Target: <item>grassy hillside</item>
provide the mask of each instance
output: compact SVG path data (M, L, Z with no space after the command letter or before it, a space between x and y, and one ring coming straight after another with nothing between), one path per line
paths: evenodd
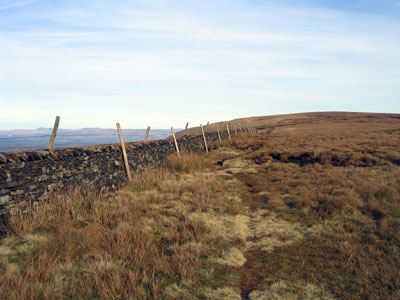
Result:
M264 135L236 134L231 141L226 141L208 155L187 154L181 157L171 156L162 168L137 175L132 182L113 194L98 195L88 192L73 191L67 195L61 195L45 205L32 208L26 215L16 210L11 219L8 236L0 241L0 299L324 299L400 299L400 115L328 113L313 113L242 120L269 134Z

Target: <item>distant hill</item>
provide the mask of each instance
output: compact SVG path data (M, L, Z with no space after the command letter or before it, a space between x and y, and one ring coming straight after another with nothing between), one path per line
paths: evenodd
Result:
M349 300L372 299L399 300L400 293L400 114L345 113L315 113L247 118L229 121L230 126L251 125L268 134L232 133L232 139L220 142L207 154L183 153L169 156L161 167L136 173L132 180L116 192L96 193L83 189L81 193L77 190L32 207L17 206L13 208L6 237L0 241L0 298L25 300L50 298L81 299L299 299ZM214 130L216 124L210 124L207 130Z
M52 128L38 128L31 130L27 129L9 130L0 130L0 152L5 152L10 151L21 150L42 149L47 148L50 137L52 132ZM116 129L90 128L84 128L75 130L69 129L60 129L58 130L55 142L55 147L66 147L90 145L119 143L119 138ZM144 139L146 129L122 129L124 140L127 142L139 141ZM169 136L171 130L167 129L151 129L149 137L149 140L163 139Z
M337 122L360 119L360 120L365 119L369 120L383 118L381 117L392 119L400 119L400 114L351 112L311 112L307 113L288 114L265 116L257 116L244 118L240 118L227 121L212 123L208 125L203 124L204 131L216 131L218 125L219 130L226 130L226 125L229 124L230 131L234 131L237 128L247 126L251 126L256 128L262 132L268 132L273 129L304 124L316 124L327 121L334 120ZM184 135L182 134L201 134L200 126L196 126L188 129L186 133L184 130L176 134L178 137Z

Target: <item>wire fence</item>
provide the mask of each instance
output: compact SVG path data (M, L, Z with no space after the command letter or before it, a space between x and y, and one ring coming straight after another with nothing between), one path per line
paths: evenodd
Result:
M48 134L44 135L28 135L14 136L0 137L0 140L8 140L25 139L46 138L50 138L52 134ZM68 137L68 138L79 137L117 137L118 139L118 134L97 135L89 134L57 134L57 138ZM154 139L160 137L167 137L171 134L170 131L164 133L154 134L149 134L149 139L154 138ZM128 134L124 133L124 137L133 137L143 139L144 137L144 133L142 134Z
M48 149L52 151L53 147L61 148L107 144L115 144L123 141L128 142L157 140L164 139L175 133L172 127L170 132L168 129L154 129L150 130L150 126L146 129L124 129L120 133L112 129L95 129L89 128L74 130L62 129L58 132L60 117L56 115L56 119L53 130L50 134L50 129L38 129L36 133L27 131L11 133L6 131L0 132L0 152L6 152L20 150L25 150ZM186 124L185 129L177 128L175 131L177 137L181 136L185 134L190 135L194 134L199 135L209 132L217 132L226 130L230 139L229 122L221 122L210 125L208 121L204 127L200 123L200 127L188 128L189 123ZM254 128L250 126L242 124L238 124L231 126L232 134L238 130L242 131L255 132Z
M101 134L80 134L58 133L55 140L54 147L60 147L87 146L101 144L110 144L119 143L119 138L118 133L108 133ZM52 134L27 135L0 136L0 152L6 152L19 150L23 150L46 149ZM126 142L143 141L145 136L145 130L138 130L138 133L127 132L123 132L124 138ZM148 137L148 141L164 139L170 136L171 134L170 130L155 130L157 133L150 133Z

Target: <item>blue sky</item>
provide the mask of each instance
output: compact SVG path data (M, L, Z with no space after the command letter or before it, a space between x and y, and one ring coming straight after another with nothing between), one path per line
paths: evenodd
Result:
M96 0L0 0L0 129L51 127L56 115L60 115L62 128L101 127L113 128L118 120L124 128L143 128L149 125L154 128L183 127L187 121L193 126L203 123L250 116L311 111L345 111L400 112L400 0L320 1L201 0L172 1L164 0L114 1Z

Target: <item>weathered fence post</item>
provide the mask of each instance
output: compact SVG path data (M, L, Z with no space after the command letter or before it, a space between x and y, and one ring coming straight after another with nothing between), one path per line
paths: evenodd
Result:
M145 134L144 141L147 142L148 140L150 130L150 126L148 126Z
M180 156L180 153L178 145L175 134L172 126L171 129L172 134L176 149L178 156Z
M207 154L208 152L208 148L206 139L203 128L202 124L200 124L201 130L203 137L205 147Z
M229 125L227 124L226 126L229 139L231 140L231 137L229 129Z
M132 179L132 178L131 174L128 160L126 152L125 146L121 129L119 123L116 123L117 128L120 140L123 156L125 167L128 179L130 182Z
M184 135L187 135L187 132L189 123L187 121L185 128Z
M56 117L53 129L49 143L48 148L50 152L53 151L53 147L54 143L58 128L60 119L60 116L56 116Z
M218 124L216 124L216 126L218 137L220 144L222 142L221 139L220 133L219 130Z

